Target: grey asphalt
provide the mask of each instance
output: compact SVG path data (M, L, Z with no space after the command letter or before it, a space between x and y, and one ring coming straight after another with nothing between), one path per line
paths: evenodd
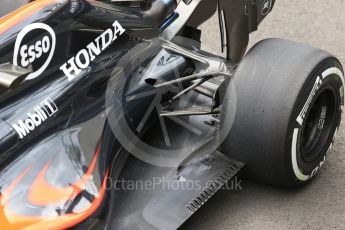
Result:
M335 145L324 166L312 183L298 190L284 190L261 184L247 179L243 179L242 190L221 191L216 195L185 224L181 229L215 229L219 230L228 229L275 229L345 229L345 118L339 130ZM284 38L309 44L328 51L337 56L345 67L345 0L340 0L278 0L272 12L260 26L259 30L251 35L251 45L265 38L273 37ZM217 17L213 17L208 22L201 26L203 34L204 49L208 51L219 52Z

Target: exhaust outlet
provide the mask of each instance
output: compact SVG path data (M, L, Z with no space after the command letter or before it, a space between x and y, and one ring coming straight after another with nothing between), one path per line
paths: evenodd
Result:
M24 80L26 75L32 71L29 69L25 69L21 67L8 63L2 63L4 64L0 64L0 92L3 90L8 89L6 90L11 89L17 86Z

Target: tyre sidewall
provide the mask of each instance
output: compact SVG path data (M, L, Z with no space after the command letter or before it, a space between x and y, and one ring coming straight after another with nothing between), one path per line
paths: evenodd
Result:
M287 135L287 145L286 149L288 149L286 156L287 157L286 162L292 162L287 164L288 168L285 172L292 172L288 177L298 183L304 183L313 178L323 165L333 144L337 130L340 124L342 111L342 107L344 104L344 94L343 79L336 74L330 74L323 78L323 73L328 70L337 69L342 73L342 69L340 63L334 58L330 57L330 58L323 60L308 77L306 82L298 95L291 118L288 131L289 135ZM300 146L302 137L303 127L306 121L305 117L301 125L297 120L304 109L306 115L310 112L311 107L317 98L325 89L331 90L335 96L335 112L333 122L330 133L321 152L316 159L310 162L303 160Z

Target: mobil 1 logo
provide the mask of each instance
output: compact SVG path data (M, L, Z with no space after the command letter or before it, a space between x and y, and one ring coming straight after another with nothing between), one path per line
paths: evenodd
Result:
M34 107L31 111L27 113L24 119L19 120L14 124L12 124L12 128L16 131L20 139L22 139L25 137L41 125L50 117L54 115L58 110L58 108L53 100L49 98L47 98L38 105Z

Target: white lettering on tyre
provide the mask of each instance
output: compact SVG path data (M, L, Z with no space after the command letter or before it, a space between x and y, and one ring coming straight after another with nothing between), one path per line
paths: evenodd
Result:
M313 99L316 94L316 93L321 86L322 85L322 81L320 77L318 76L316 80L313 88L308 98L308 99L299 115L296 121L301 125L302 125L305 118L306 114L309 109L310 106Z
M327 106L323 106L322 109L318 124L318 129L321 130L323 129L325 121L326 115L327 117L327 108L328 110Z
M300 169L298 165L297 157L298 151L298 138L300 129L295 127L293 134L291 152L291 157L292 165L294 173L298 180L302 181L306 181L310 179L317 174L317 173L326 161L327 156L331 150L338 131L338 127L336 130L333 137L332 142L329 147L322 161L312 171L309 175L305 175ZM297 122L302 126L307 111L308 111L310 105L313 98L316 94L317 90L321 87L322 81L319 76L315 83L312 91L306 103L301 112L297 118ZM322 80L330 76L335 75L339 77L342 81L342 85L340 88L340 92L341 98L344 94L344 75L337 67L333 67L326 70L322 73ZM323 107L323 111L321 115L321 118L326 116L327 108L325 110ZM342 107L344 104L344 99L342 98Z
M76 56L70 59L60 67L60 71L61 69L67 77L69 81L73 80L76 76L80 74L82 70L87 68L90 64L90 62L94 60L103 51L108 47L121 35L126 31L117 20L113 24L113 29L108 29L101 34L100 36L95 39L95 41L88 44L86 48L79 51Z
M48 56L42 66L35 71L29 74L25 79L33 79L37 77L44 72L49 65L51 61L55 51L56 41L56 36L54 30L49 26L45 24L41 23L34 23L23 28L20 32L15 43L14 53L13 60L13 64L16 66L20 66L26 68L33 63L38 59L42 57L42 55L47 54ZM27 34L34 30L45 30L49 34L42 37L43 38L30 45L26 44L22 44L23 41ZM18 64L18 59L21 61Z
M23 120L19 120L17 123L12 125L13 128L17 133L20 139L22 139L37 128L39 126L46 120L50 117L54 115L58 110L58 108L52 99L48 98L47 98L37 106L34 108L32 112L26 114L27 118Z

